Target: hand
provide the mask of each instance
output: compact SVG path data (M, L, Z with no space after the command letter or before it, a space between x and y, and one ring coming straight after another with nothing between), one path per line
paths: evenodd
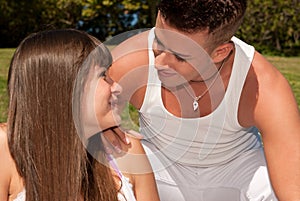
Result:
M129 139L126 135L132 135L134 138L141 139L143 138L143 136L137 132L132 130L124 130L120 127L118 126L114 126L103 131L102 140L107 154L113 154L115 151L118 155L119 154L123 151L126 151L124 147L120 144L122 143L126 145L128 145L130 144L130 140Z

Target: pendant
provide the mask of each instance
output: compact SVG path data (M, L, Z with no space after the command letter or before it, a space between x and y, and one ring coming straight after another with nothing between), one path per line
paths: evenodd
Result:
M198 108L198 104L197 100L194 100L193 103L193 108L195 112Z

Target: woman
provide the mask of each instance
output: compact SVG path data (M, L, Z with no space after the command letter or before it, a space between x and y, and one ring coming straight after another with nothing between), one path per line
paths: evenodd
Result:
M104 153L102 143L94 149L85 149L93 146L94 138L101 133L100 131L109 129L119 124L119 118L114 105L120 90L118 86L105 77L105 72L111 63L111 56L109 52L99 41L87 34L76 30L69 29L67 30L58 30L46 31L31 35L23 40L16 50L10 65L8 80L9 104L8 120L7 124L1 126L0 133L0 159L1 163L0 172L0 200L52 200L56 201L67 200L103 200L107 201L124 199L129 201L134 199L141 200L158 200L157 190L154 181L153 175L149 170L150 166L146 158L141 159L142 166L146 164L147 170L140 174L132 174L131 168L126 166L125 162L120 164L128 172L123 174L129 178L129 183L118 170L110 167L115 165L114 160L106 160L111 158ZM127 156L145 153L138 141L131 139L130 146L122 145L128 149ZM100 107L94 107L86 113L86 109L90 109L87 100L97 102ZM93 122L84 127L80 126L90 120ZM90 76L92 72L97 72L97 78ZM91 116L90 111L95 115L93 119L85 118ZM95 89L97 93L90 93L91 88ZM92 129L86 130L90 124ZM75 100L72 108L72 98ZM126 188L132 184L133 188ZM135 162L139 165L139 161Z

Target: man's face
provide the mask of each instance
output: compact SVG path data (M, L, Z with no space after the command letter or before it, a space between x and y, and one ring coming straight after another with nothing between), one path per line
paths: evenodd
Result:
M181 32L170 26L164 21L159 13L156 21L155 38L153 45L153 50L155 57L155 65L158 72L159 77L163 84L170 87L174 87L183 84L192 80L202 80L202 76L205 77L207 70L213 64L210 57L203 47L207 38L207 33L203 32L194 33L190 34Z

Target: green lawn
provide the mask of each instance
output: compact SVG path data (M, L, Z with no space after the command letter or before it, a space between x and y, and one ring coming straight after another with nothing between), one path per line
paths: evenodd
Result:
M278 68L284 75L287 78L291 85L296 97L299 108L300 108L300 57L293 57L289 58L283 57L277 57L267 56L266 58ZM12 56L15 49L0 49L0 122L6 121L7 111L7 100L6 86L8 67ZM132 112L133 108L130 107L129 111L125 112L131 116L129 119L136 123L137 116L136 112Z
M6 90L7 84L7 77L8 69L10 61L11 58L15 49L0 49L0 122L4 122L6 121L7 111L7 106L8 98Z

